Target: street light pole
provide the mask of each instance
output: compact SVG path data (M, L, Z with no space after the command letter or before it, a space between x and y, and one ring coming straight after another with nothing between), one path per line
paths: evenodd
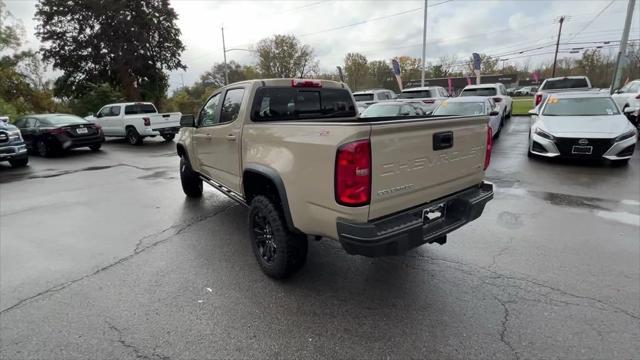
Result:
M422 63L421 82L421 86L424 87L425 79L426 56L426 45L427 23L427 16L428 0L424 0L424 13L423 32L423 36L422 57Z
M556 65L560 39L561 36L562 26L565 19L565 16L561 16L559 20L559 28L556 45L555 51L554 58L552 73L552 77L555 77L556 71Z
M221 27L222 35L223 49L224 67L225 85L229 84L228 75L227 62L226 58L226 54L227 50L226 51L224 32L224 27Z
M629 33L632 20L632 15L634 10L635 4L635 0L629 0L627 10L624 26L623 32L620 44L616 63L613 75L612 83L611 85L610 92L612 95L614 91L620 87L621 75L626 61L626 51Z

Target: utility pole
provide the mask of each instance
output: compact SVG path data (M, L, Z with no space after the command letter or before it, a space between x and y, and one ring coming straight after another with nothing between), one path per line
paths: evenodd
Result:
M427 16L428 0L424 0L424 14L423 31L423 35L422 58L422 63L421 82L421 86L424 87L425 79L426 57L426 45L427 23Z
M223 49L224 67L225 85L228 85L229 81L228 78L228 73L226 57L226 50L224 32L224 27L221 27L222 35Z
M612 95L614 91L620 87L621 76L626 60L626 51L630 28L632 20L632 16L635 6L635 0L629 0L628 3L627 12L622 36L620 44L616 63L613 75L612 83L610 88L610 92Z
M562 28L563 23L565 19L565 16L561 16L559 19L559 28L556 45L555 51L554 58L552 73L552 77L555 77L556 71L557 54L558 54L560 40Z

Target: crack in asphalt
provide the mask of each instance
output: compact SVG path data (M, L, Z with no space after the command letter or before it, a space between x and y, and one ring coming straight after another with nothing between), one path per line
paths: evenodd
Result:
M154 359L159 360L170 360L170 357L153 352L151 355L147 355L135 345L132 344L123 339L123 334L122 330L117 327L110 322L105 319L105 322L111 330L117 333L118 337L117 342L127 349L132 351L137 359L154 360Z
M501 328L499 334L500 341L504 344L510 349L514 356L516 360L519 360L520 356L508 339L507 340L508 325L510 314L509 310L506 304L509 303L503 301L495 295L492 295L497 302L502 306L504 313L501 323Z
M42 296L52 293L58 292L80 281L84 280L127 261L139 254L150 248L155 247L172 239L172 237L181 233L188 228L199 222L209 219L221 214L230 209L238 206L238 204L233 204L209 214L196 217L190 221L185 223L174 225L155 234L148 235L139 240L133 253L121 258L116 261L98 269L93 272L55 286L51 287L36 294L20 300L13 305L6 308L0 311L0 315L4 314ZM141 242L146 239L166 233L173 228L177 230L167 236L162 237L148 245L143 247Z

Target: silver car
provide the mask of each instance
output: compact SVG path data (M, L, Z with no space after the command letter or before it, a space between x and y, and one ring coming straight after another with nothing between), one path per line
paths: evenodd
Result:
M530 129L528 154L531 156L581 158L589 158L606 159L626 164L633 154L638 137L637 131L622 113L610 95L598 92L567 92L550 94L539 107L529 112L532 116L533 121Z
M458 115L462 116L475 115L485 115L489 116L489 122L488 124L492 131L493 137L496 138L500 136L501 130L504 124L504 120L501 114L500 109L491 97L477 96L467 96L448 99L442 102L432 113L433 116L447 116Z

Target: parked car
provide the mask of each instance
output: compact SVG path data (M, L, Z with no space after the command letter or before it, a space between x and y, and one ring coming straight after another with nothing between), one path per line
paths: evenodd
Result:
M533 86L525 86L515 90L512 96L530 96L534 95L537 91L537 87Z
M487 84L469 85L463 88L462 92L460 93L460 97L473 96L478 96L491 97L495 103L497 103L500 108L501 116L506 119L511 117L512 111L512 98L506 94L506 90L503 84L499 83Z
M360 115L361 118L382 117L414 116L425 116L429 110L420 102L387 101L387 102L373 104L366 108Z
M9 119L10 120L8 116L0 116L0 122L9 123Z
M540 107L529 111L533 118L529 138L529 155L549 157L587 158L606 159L617 162L627 163L632 156L637 142L637 131L622 113L610 95L597 92L568 92L551 94Z
M303 266L307 255L307 241L309 234L319 240L324 237L339 241L347 253L368 256L399 254L426 243L446 243L446 234L479 217L485 205L493 196L493 185L482 180L490 158L491 142L485 116L446 117L433 121L423 118L390 117L383 119L358 118L354 98L344 84L332 81L305 79L267 79L238 82L215 90L197 117L184 116L177 146L183 190L188 197L202 197L203 181L249 208L248 224L253 252L264 273L275 278L287 277Z
M95 115L91 115L85 118L86 119L102 126L105 136L118 137L125 137L130 144L135 145L141 145L145 137L150 137L161 136L167 141L172 141L180 128L180 119L182 115L180 112L166 113L158 113L154 104L147 102L131 102L127 103L108 104L101 108Z
M630 82L615 92L612 96L619 107L637 127L640 126L639 116L640 110L640 79Z
M105 139L100 125L94 124L77 116L69 114L42 114L38 115L29 115L19 118L15 124L20 131L28 149L35 152L41 156L46 157L64 152L73 148L88 147L94 151L98 151L101 147Z
M545 79L536 93L534 99L534 107L536 107L545 101L546 97L551 93L583 91L592 89L591 83L588 77L584 76L566 76L564 77L558 77Z
M22 137L19 129L13 125L3 121L0 121L0 161L8 161L12 167L25 167L28 163L28 154L27 149Z
M441 102L449 97L448 93L443 87L437 86L429 86L425 87L421 87L409 88L403 90L398 96L398 100L405 101L421 101L427 106L430 111L433 111Z
M441 103L439 107L434 110L432 114L434 116L488 116L489 120L488 124L492 131L493 137L496 138L500 136L501 130L504 124L504 120L501 115L500 109L495 103L491 97L471 96L459 97L446 100Z
M381 101L393 100L397 98L397 96L394 91L386 89L371 89L355 92L353 94L357 105L367 106L375 103Z

